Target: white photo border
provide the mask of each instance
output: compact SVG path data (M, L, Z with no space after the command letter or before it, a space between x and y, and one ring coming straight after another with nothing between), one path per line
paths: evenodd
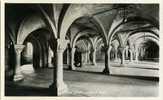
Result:
M0 99L3 100L80 100L84 99L89 100L139 100L137 99L142 100L146 99L151 100L163 100L163 85L162 87L163 82L162 77L163 79L163 67L162 69L163 61L162 63L163 57L162 59L163 55L163 34L162 26L163 24L163 11L162 0L93 0L95 1L91 0L1 0L0 3L1 3L0 8L1 12L0 10L1 15L0 13L1 18L0 22L1 22L0 28L1 32L0 41L1 48L0 49L1 62L0 72L1 70L0 79L1 79L0 84L1 93L0 94L1 98ZM5 27L4 23L5 15L4 17L5 9L5 3L148 3L146 4L158 3L159 5L159 18L160 24L159 22L160 28L160 42L159 40L160 46L159 44L160 48L160 58L159 63L160 67L159 74L159 96L157 97L52 97L44 96L46 97L32 96L5 96L4 93L5 89L4 91L5 78L4 80L5 64L5 47L4 43L5 37Z

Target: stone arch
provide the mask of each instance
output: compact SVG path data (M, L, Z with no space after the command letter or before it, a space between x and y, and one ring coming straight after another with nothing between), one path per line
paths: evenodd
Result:
M78 18L74 21L74 22L83 18L86 18L91 20L91 24L93 24L97 26L96 28L98 29L94 29L90 27L86 27L85 30L83 30L79 31L76 35L81 34L81 32L84 32L89 31L86 33L90 32L90 33L94 32L95 33L101 37L104 39L102 39L105 44L106 44L107 40L106 39L106 34L103 33L106 33L105 30L102 25L98 20L96 17L85 16L83 16ZM96 21L95 19L96 18ZM98 22L97 23L97 21L98 21ZM72 22L72 24L73 24L73 23ZM100 27L99 28L99 26L100 26ZM102 34L99 34L100 33ZM75 35L75 37L76 37L76 36ZM77 37L78 37L78 36L77 35ZM74 40L73 39L73 41L74 41Z
M111 28L108 33L107 39L107 43L110 44L112 40L112 39L115 34L114 34L117 29L122 25L124 24L122 23L124 23L122 19L117 21L116 20L116 24L114 24L115 19L113 22L111 26Z
M80 18L85 17L87 17L91 19L91 21L92 19L94 23L100 30L100 32L104 38L104 41L107 42L106 37L106 33L102 24L99 19L95 17L91 17L92 15L88 13L89 12L85 9L83 9L79 6L78 8L74 9L74 5L70 5L67 10L67 12L66 12L61 25L60 33L59 37L61 38L65 38L67 32L69 28L73 23L74 22ZM72 15L71 11L72 12L76 12L76 13ZM83 11L80 10L85 10Z
M28 35L26 39L29 37L32 37L33 41L34 39L33 43L37 44L34 46L37 46L39 51L38 52L40 51L39 56L37 52L35 52L36 54L34 55L39 57L38 58L40 58L43 63L43 67L48 67L48 56L49 56L48 54L49 46L52 47L50 46L55 45L54 40L55 42L54 38L53 40L51 35L53 35L49 30L45 28L40 28L42 29L38 29L32 32ZM54 52L54 47L53 50ZM35 58L37 59L37 57ZM39 60L38 62L40 62ZM42 34L43 33L45 34Z
M51 29L54 35L54 38L57 38L57 30L54 24L54 22L57 23L55 21L53 22L49 16L46 12L45 10L44 12L44 10L40 5L38 6L40 10L42 15L44 16L41 16L45 19L45 23L49 26L51 26L49 28Z
M93 48L93 44L89 37L84 36L80 36L82 37L79 37L77 41L76 42L76 43L81 40L85 41L83 40L85 40L89 43L91 47L89 48L92 49Z
M139 50L138 51L142 48L143 44L144 46L144 42L145 44L150 42L149 41L153 42L156 46L157 45L158 48L159 48L159 44L157 39L156 41L156 38L151 37L153 36L147 36L144 40L144 38L145 37L141 36L136 39L134 39L134 46L135 44L136 48L139 48L135 51ZM144 57L146 55L142 55L142 52L138 53L137 54L137 60L138 58L145 59L141 57ZM158 50L159 52L159 49L156 49ZM152 44L152 46L153 46L153 45ZM144 53L145 53L145 52L144 51ZM154 53L154 52L153 51L153 53ZM142 56L139 56L140 55Z
M88 48L88 46L87 46L86 41L84 41L83 39L80 39L77 41L77 44L81 41L81 43L82 45L78 46L78 47L85 48L85 50L88 50L86 48ZM88 41L87 42L88 42Z
M153 31L142 31L138 32L140 31L136 31L134 32L129 34L128 39L124 42L127 42L130 38L138 36L136 37L151 37L159 41L159 37L156 35L155 34ZM146 32L144 35L143 32ZM136 39L131 39L133 40L137 39L135 38Z
M117 40L119 44L119 46L122 45L122 41L119 36L116 35L115 41L116 40Z
M156 24L151 21L143 17L139 16L134 16L136 17L131 17L127 18L127 21L125 22L121 21L123 22L119 22L121 23L119 24L110 32L109 31L110 34L108 36L108 40L109 42L107 43L111 43L111 41L114 35L117 34L118 30L123 26L121 25L127 24L131 22L136 22L134 21L139 22L141 22L142 21L147 23L151 25L155 24L154 25ZM156 28L157 28L157 27L156 26Z
M17 44L22 44L27 36L32 32L36 30L41 28L45 28L46 26L46 25L40 16L36 15L33 15L25 17L21 24L20 25L17 36Z
M73 48L78 40L79 39L82 37L86 36L91 32L93 31L91 30L86 30L78 32L72 41L72 46ZM89 42L91 42L92 47L93 45L93 44L89 38Z
M74 47L76 42L77 42L77 41L81 36L85 36L88 35L88 34L90 30L85 30L83 31L84 30L80 31L77 33L76 34L72 40L71 43L72 47Z
M142 40L144 38L144 34L140 32L137 33L135 33L131 35L130 36L127 41L129 41L130 45L130 49L134 51L135 53L136 48L134 48L138 46L139 45L135 42L139 40L139 42L141 38ZM156 35L149 32L145 33L145 38L154 38L152 39L156 42L155 43L159 45L158 43L159 39ZM134 57L136 57L136 55L134 52ZM137 44L137 45L136 46L136 44Z
M59 37L64 38L65 38L67 32L69 28L76 19L77 21L77 19L86 15L86 12L85 14L86 11L82 11L82 13L77 10L84 10L80 8L82 7L79 6L79 7L72 4L73 5L70 5L67 9L67 11L66 11L61 24L60 35ZM72 12L77 12L74 14L72 14ZM74 7L77 7L75 10Z
M34 69L41 67L40 66L40 62L42 58L42 54L41 56L42 51L40 41L36 38L38 37L33 36L33 34L30 34L26 39L23 44L27 41L31 42L33 46L33 52L32 56L33 54L32 59L33 57L32 62Z
M139 30L133 31L129 33L129 37L132 35L142 32L150 33L152 36L152 34L159 38L159 33L157 33L152 30L148 30L144 29L145 30Z
M103 41L101 37L96 37L96 39L94 45L95 50L96 49L98 44L102 41Z
M150 40L154 42L159 46L159 42L158 39L152 36L148 35L147 34L145 38ZM140 36L135 39L134 40L136 43L139 39L144 38L144 36Z
M70 40L71 40L69 36L65 35L67 36L65 37L67 41L68 39L69 42L67 43L70 43Z
M75 66L79 66L78 67L80 66L81 67L84 63L86 59L85 60L86 56L82 54L86 53L84 52L88 52L87 51L89 47L87 43L85 43L87 42L82 39L79 39L77 42L77 44L75 48L76 48L74 56L76 56L76 58L74 60L75 64L74 62Z
M104 45L107 45L107 35L103 25L100 21L99 19L94 16L93 18L97 21L97 25L98 23L101 29L101 31L103 35L100 36L102 36Z

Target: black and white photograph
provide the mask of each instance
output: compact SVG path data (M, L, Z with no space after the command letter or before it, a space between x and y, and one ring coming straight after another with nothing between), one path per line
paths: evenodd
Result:
M3 14L4 19L2 24L4 39L4 46L1 48L4 48L4 65L0 66L3 67L4 81L3 87L4 97L82 97L159 97L160 79L160 34L160 3L50 3L20 3L4 2Z

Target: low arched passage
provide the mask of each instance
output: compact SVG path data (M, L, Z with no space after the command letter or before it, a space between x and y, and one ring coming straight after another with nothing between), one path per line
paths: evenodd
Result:
M152 41L154 41L158 44L159 44L158 41L159 43L159 38L156 36L152 34L147 32L148 33L144 32L140 32L136 34L132 34L125 42L129 41L132 42L131 44L135 43L133 42L135 41L139 38L144 38L145 39L146 38L150 38L154 40Z
M144 60L153 61L154 61L158 62L159 60L159 45L154 42L155 41L149 40L147 40L149 41L143 44L146 46L145 57L144 55Z
M62 33L62 28L61 31L60 37L61 37L65 38L67 33L68 33L68 31L71 27L73 24L77 23L81 25L82 26L80 30L82 30L76 33L78 34L82 32L82 31L86 31L84 33L88 30L88 31L92 30L90 31L94 33L92 34L100 35L102 37L105 44L107 43L106 34L104 33L106 33L102 24L99 19L95 17L91 17L87 14L83 14L85 15L81 15L77 17L77 15L74 19L70 19L72 20L71 25L70 22L68 28L66 27L67 28L63 30L64 32L63 31ZM75 36L79 37L77 35ZM62 25L65 26L64 24ZM64 23L66 22L62 22ZM67 29L67 32L66 30Z
M40 41L39 42L38 38L33 35L30 36L26 38L28 39L25 41L30 41L32 43L33 47L33 54L32 59L33 57L32 61L28 61L29 62L24 64L32 64L35 69L38 68L40 68L40 63L42 56L41 54L42 52ZM27 59L23 59L23 57L22 56L22 59L25 60ZM26 62L26 61L22 61L25 62Z
M52 38L51 34L52 35L49 30L45 29L39 29L35 31L34 31L30 34L29 35L24 42L24 44L27 40L27 42L31 42L33 46L33 60L31 61L33 65L34 68L47 67L48 67L48 62L49 58L48 60L49 54L49 47L53 50L55 50L55 45L54 47L55 42L54 44L55 40Z
M75 57L74 61L74 65L77 67L82 67L82 66L85 62L85 60L87 60L86 56L84 54L89 51L89 48L88 43L89 45L88 41L87 41L83 39L79 39L76 44L75 47L76 50L75 51L74 57Z
M138 22L142 23L142 21L145 25L145 23L151 25L156 25L157 27L156 23L154 23L151 21L143 17L139 16L133 16L126 19L128 20L125 22L121 22L121 23L117 25L118 26L114 28L112 32L110 32L110 34L108 36L108 40L109 42L108 43L110 44L114 35L120 32L118 31L121 30L123 27L122 26L129 24L133 22L139 23ZM138 29L140 28L137 28L134 30ZM132 28L131 32L133 30ZM128 31L130 30L125 30ZM131 25L130 24L130 26L131 26Z
M159 47L158 40L157 40L154 38L150 36L148 37L139 37L136 39L135 40L135 44L138 49L138 52L137 50L139 60L155 61L158 62L159 60Z
M78 38L85 37L87 36L88 38L89 34L90 33L95 32L92 30L84 30L79 32L74 36L74 37L72 41L72 47L74 47L76 42L80 39Z

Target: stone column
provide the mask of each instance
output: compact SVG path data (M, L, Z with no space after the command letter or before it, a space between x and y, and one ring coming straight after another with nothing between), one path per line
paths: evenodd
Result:
M69 60L70 56L70 51L67 47L67 53L66 51L67 56L66 54L67 58L66 61L67 59L66 63L69 67L70 63L70 58Z
M48 66L50 67L54 67L52 63L52 59L54 55L52 50L49 46L49 48L48 52L49 50L48 54L49 52L48 61Z
M139 54L138 48L136 48L135 53L135 61L138 62L138 58Z
M129 51L127 47L125 50L125 59L128 59L128 51Z
M88 60L88 64L90 64L90 53L91 55L90 51L87 52Z
M118 52L116 48L115 51L115 59L113 60L118 61L118 55L117 57Z
M133 62L133 53L131 49L129 49L130 55L130 62Z
M119 48L121 52L121 65L124 65L125 58L124 54L125 56L125 47L121 47Z
M54 71L54 83L49 87L54 90L55 94L53 94L58 96L63 94L67 92L68 90L67 86L64 82L63 79L63 53L67 45L67 43L68 41L62 39L58 39L57 42L56 58L56 69Z
M86 63L86 58L87 60L86 55L87 57L86 53L87 52L82 52L82 64L85 65Z
M96 49L93 49L92 52L92 65L95 65L96 67Z
M85 53L85 64L89 63L88 62L88 59L87 50Z
M19 81L24 79L24 76L22 75L21 68L21 53L23 49L25 46L23 45L18 45L20 44L16 45L15 44L16 57L16 61L15 72L14 79L12 80L17 81Z
M70 62L69 69L71 70L75 70L76 69L74 65L74 57L76 49L77 48L70 48Z
M110 69L109 71L110 65L110 56L111 46L107 46L109 47L105 48L105 67L103 71L105 74L110 74Z

